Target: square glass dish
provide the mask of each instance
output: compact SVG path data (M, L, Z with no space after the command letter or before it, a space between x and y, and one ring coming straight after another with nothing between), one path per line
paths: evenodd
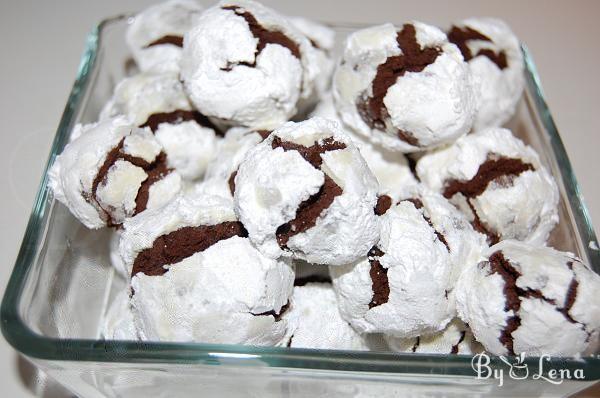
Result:
M111 95L115 84L126 75L129 56L124 40L128 17L122 16L103 21L89 36L78 74L56 134L23 241L1 308L2 330L9 343L52 377L79 396L195 396L326 397L368 396L397 397L412 394L424 395L459 396L490 394L521 396L546 392L565 394L585 388L600 378L600 360L597 352L585 357L543 359L543 371L568 370L572 376L580 368L585 380L564 380L559 386L534 377L540 365L540 358L527 358L524 364L530 367L528 379L520 380L510 378L505 363L498 358L491 358L490 367L504 370L503 386L497 378L475 378L471 356L409 354L300 349L190 343L168 343L101 340L99 331L107 305L121 286L109 259L110 230L90 231L80 224L65 207L53 199L47 185L49 167L68 141L74 124L94 122L101 108ZM600 273L600 258L595 233L566 153L543 96L539 79L529 52L524 48L527 86L516 115L508 125L518 136L536 149L542 161L555 177L560 191L560 223L552 234L550 245L574 253ZM361 26L333 25L338 34L338 47L349 32Z

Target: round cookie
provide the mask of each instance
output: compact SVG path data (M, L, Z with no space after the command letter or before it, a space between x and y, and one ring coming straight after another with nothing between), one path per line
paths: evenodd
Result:
M141 127L149 127L164 148L168 158L168 166L178 171L182 177L188 180L196 180L203 176L208 164L213 158L217 147L219 131L206 117L192 107L176 74L172 73L142 73L122 80L116 87L112 98L102 111L101 119L118 115L125 115L134 124Z
M49 185L53 192L55 198L68 207L72 214L89 228L95 229L107 226L118 226L126 219L149 209L161 207L177 194L181 189L182 180L179 174L168 167L168 159L162 147L149 130L133 127L123 116L76 128L82 132L79 137L70 142L56 159L49 173Z
M308 39L293 27L285 18L274 11L255 2L254 1L223 1L203 13L197 24L185 37L181 69L181 76L192 101L201 112L226 124L268 129L277 127L289 119L296 113L299 100L310 98L316 88L314 80L318 74L318 66L313 63L312 48Z
M371 249L367 258L341 267L330 267L330 272L337 295L342 316L360 333L383 333L391 336L407 338L442 331L456 314L453 289L460 273L468 263L477 263L484 245L484 236L474 231L464 216L440 195L422 189L387 210L381 217L381 236L379 242Z
M273 132L262 142L249 151L240 165L233 182L235 210L248 232L251 240L266 255L273 258L285 255L319 264L339 265L354 261L365 255L377 240L379 234L377 217L374 212L378 187L377 182L349 137L339 130L337 123L319 117L299 123L290 122Z
M493 18L469 18L454 24L448 33L448 39L458 47L468 63L474 77L480 84L479 106L473 127L476 131L486 127L501 126L511 118L521 97L525 85L524 70L524 63L519 41L506 23L501 20Z
M369 345L366 336L360 335L340 316L334 291L329 283L309 283L302 286L295 286L290 301L290 307L283 317L289 324L289 338L287 346L293 348L332 349L355 350L369 350Z
M452 145L432 152L422 157L418 162L416 170L422 182L449 199L467 215L477 230L487 234L489 243L493 244L503 239L514 239L544 244L558 220L558 188L553 178L540 162L538 155L534 150L512 135L509 130L501 128L489 128L461 138Z
M125 223L120 248L122 257L131 270L132 309L139 336L144 340L263 345L283 344L288 322L280 319L292 292L294 273L289 263L264 257L251 244L242 225L236 220L230 201L215 196L183 195L158 212L134 217Z
M597 341L600 328L600 306L596 299L600 283L600 277L570 253L560 252L548 247L536 246L512 240L505 240L489 248L482 262L471 266L462 273L456 288L456 297L459 316L468 323L476 337L490 353L497 355L517 355L523 352L530 356L548 355L555 356L573 356L584 352L589 345Z
M437 333L411 338L398 338L390 336L385 336L385 340L392 351L406 353L410 352L414 353L437 354L456 354L471 355L483 351L483 347L475 340L471 331L467 325L459 319L455 318L448 324L444 330Z
M413 152L428 149L453 140L467 133L471 128L477 107L477 87L470 70L457 47L449 42L445 34L437 28L418 22L405 23L399 30L390 23L356 31L347 38L342 59L335 72L333 82L333 93L337 108L343 121L357 132L388 149L403 152Z
M139 13L133 18L126 32L126 41L136 63L141 71L173 72L178 73L182 50L184 34L196 24L203 10L202 6L193 0L170 0L152 6Z

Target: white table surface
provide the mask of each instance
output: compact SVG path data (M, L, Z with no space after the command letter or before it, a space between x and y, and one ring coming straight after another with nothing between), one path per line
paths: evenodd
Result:
M75 76L85 37L95 23L107 16L138 10L153 2L140 0L132 1L34 1L2 1L0 7L0 142L4 155L0 157L0 188L1 230L0 249L4 263L0 268L0 292L4 289L14 263L53 136ZM596 119L600 103L599 99L600 29L597 19L600 14L600 1L589 0L565 1L530 0L468 1L439 2L424 0L409 2L395 0L383 1L265 1L268 5L276 6L280 11L327 21L375 23L394 22L416 19L444 26L453 20L471 16L495 16L505 19L530 49L538 66L546 96L589 207L593 219L600 220L600 189L596 167L600 168L600 133ZM1 396L11 397L32 396L22 380L31 372L4 340L0 339L0 374Z

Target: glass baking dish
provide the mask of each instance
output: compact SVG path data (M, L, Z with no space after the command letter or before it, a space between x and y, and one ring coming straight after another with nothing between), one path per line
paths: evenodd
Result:
M129 19L121 16L102 21L89 36L77 77L61 120L16 263L3 300L1 309L2 331L10 344L50 376L79 396L193 396L201 393L207 396L311 397L366 396L397 397L409 395L446 396L512 395L565 394L588 387L600 378L600 361L597 350L591 355L578 358L543 359L543 370L582 371L585 380L563 380L561 384L553 384L535 375L540 363L540 358L526 358L522 365L530 367L529 377L523 381L509 377L509 369L500 358L492 358L489 367L504 371L504 379L476 377L470 355L432 355L299 349L245 346L121 341L106 341L99 339L99 330L106 307L122 283L110 265L108 254L110 231L91 231L79 224L64 206L54 200L47 186L47 170L68 141L71 129L76 123L95 121L102 106L110 96L116 83L125 76L131 64L123 36ZM555 176L561 193L560 212L561 222L552 235L550 244L559 249L573 252L599 272L600 256L593 227L564 148L544 99L539 79L529 52L523 47L526 63L527 88L516 115L509 125L515 133L538 151L543 162ZM335 24L339 42L357 26Z

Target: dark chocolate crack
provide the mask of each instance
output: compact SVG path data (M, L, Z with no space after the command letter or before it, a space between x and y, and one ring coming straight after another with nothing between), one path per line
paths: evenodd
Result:
M102 212L102 218L110 227L119 226L114 221L109 211L103 208L96 196L98 187L102 184L106 182L111 167L119 160L123 160L143 169L146 173L147 177L142 183L139 189L135 200L136 206L134 215L146 209L149 197L149 191L152 185L163 178L173 170L167 167L167 158L164 152L159 153L153 162L148 162L142 158L133 156L122 152L125 138L123 138L116 147L109 151L102 165L99 169L92 183L91 195L84 195L87 201L96 205Z
M466 201L471 211L474 218L471 224L476 231L482 234L486 235L486 238L488 245L492 246L500 241L500 236L490 228L484 224L474 206L471 201L471 198L467 198Z
M318 43L313 39L307 37L310 43L313 48L318 49L324 51Z
M504 286L503 291L505 298L505 304L504 311L513 311L513 316L507 319L506 324L499 338L500 343L507 349L510 355L515 355L513 344L513 340L512 333L517 330L521 323L521 319L519 315L521 300L519 296L518 289L516 282L520 274L504 256L500 250L492 254L489 258L489 262L491 269L491 273L496 273L500 275L504 281Z
M533 298L541 300L555 307L569 322L573 323L580 324L571 317L569 311L576 300L578 283L574 275L567 292L565 302L563 306L559 307L555 300L545 297L540 290L528 288L524 289L517 286L517 280L521 275L510 262L506 259L501 251L496 251L489 258L489 262L491 269L491 273L498 273L504 280L505 311L513 311L513 316L508 319L505 327L501 333L499 340L507 349L510 355L515 355L512 334L521 324L521 319L519 314L522 298ZM585 331L585 325L581 324L584 329Z
M466 335L466 331L462 331L460 337L458 341L455 345L452 346L451 350L451 354L458 354L460 344L464 341Z
M311 46L316 49L323 52L324 53L329 56L331 55L331 50L323 47L316 41L313 39L306 36Z
M153 184L159 181L170 173L171 169L169 169L167 165L166 154L162 152L156 157L155 166L145 169L148 177L141 185L139 189L135 200L136 206L134 214L138 214L146 209L149 200L150 190Z
M385 254L377 247L373 247L368 254L368 260L371 266L369 273L372 283L373 296L368 306L369 309L388 302L390 290L388 277L387 276L388 269L382 266L379 260L379 258Z
M480 165L476 174L469 180L457 180L455 179L446 181L443 194L447 199L452 198L455 194L460 193L469 198L477 197L483 193L491 182L498 181L505 186L512 183L512 179L527 171L536 171L532 164L523 162L523 160L516 158L510 158L500 155L490 154L484 163Z
M442 50L437 47L421 47L417 40L415 27L411 24L405 24L397 34L396 41L402 52L400 55L388 57L384 63L378 66L376 75L372 83L372 94L368 97L365 93L357 103L357 110L366 124L373 128L381 130L386 130L386 121L390 116L384 103L384 99L390 87L395 84L398 78L409 72L419 72L429 65L435 62L436 58L441 54ZM409 132L396 129L398 138L414 146L419 146L418 140Z
M256 314L252 313L251 314L255 316L273 316L276 322L280 321L283 315L289 308L289 300L284 306L283 305L278 313L273 310L268 311L261 313Z
M243 18L248 23L249 29L252 34L258 41L254 60L252 63L246 62L229 63L223 70L228 71L232 70L233 66L238 65L244 65L250 67L256 67L256 60L267 44L276 44L286 48L290 51L293 56L300 60L301 58L300 46L281 31L267 29L260 24L252 13L249 12L238 6L227 6L221 8L224 10L228 10L232 11L237 15Z
M475 54L473 54L468 45L468 41L477 40L494 43L490 38L478 31L469 27L460 28L455 26L453 26L448 34L449 41L457 46L461 52L465 60L468 61L477 56L484 56L488 58L502 70L508 67L507 57L505 51L496 52L490 49L481 49Z
M414 176L416 180L420 182L420 179L416 171L417 163L417 162L411 154L407 154L406 157L408 165L412 175Z
M573 276L568 288L566 298L563 307L559 310L569 321L573 323L577 323L572 317L569 313L575 302L576 301L579 282L577 281L575 273L573 273ZM568 261L567 265L572 272L573 270L573 263Z
M504 156L493 154L489 154L485 162L480 165L476 174L469 180L462 180L452 179L446 181L443 192L443 196L448 199L459 193L464 196L473 214L474 219L471 224L479 232L487 235L489 244L493 245L500 240L500 236L484 224L481 220L471 200L482 194L487 188L491 182L495 182L500 185L506 187L513 184L513 179L517 177L524 172L529 171L536 171L533 165L517 158L509 158Z
M315 143L309 147L298 144L288 141L283 141L280 137L275 136L272 142L272 149L283 148L284 151L288 151L292 150L296 151L308 162L315 168L320 169L323 161L321 155L329 151L339 150L347 148L346 144L335 140L332 136Z
M278 243L282 248L286 248L289 240L292 236L306 231L314 226L319 217L333 202L336 197L342 194L343 190L326 174L324 174L324 183L316 194L312 195L300 204L296 212L295 218L278 227L276 231L276 236ZM332 137L327 138L315 143L309 147L287 141L283 141L280 137L275 136L271 144L273 149L281 148L285 151L296 151L309 163L317 169L320 169L323 161L321 155L329 151L340 150L346 148L346 144L337 141Z
M220 241L236 236L247 237L247 233L243 226L240 222L231 221L213 225L184 227L170 233L157 237L153 243L152 247L142 250L137 256L133 264L132 277L140 272L150 276L159 276L164 274L169 270L164 268L165 265L175 264L195 254L203 251Z
M154 41L153 41L145 46L145 48L149 48L150 47L159 45L170 44L179 47L183 47L183 36L175 35L166 35Z
M390 196L386 195L382 195L378 197L376 205L374 209L375 214L379 216L380 216L386 213L392 205L392 200Z
M420 210L422 216L427 223L434 232L439 241L444 244L448 252L450 252L450 248L444 235L436 229L429 217L424 214L423 204L421 200L417 198L410 198L405 200L410 202L414 205L416 209Z
M233 196L235 192L235 178L237 174L238 171L237 170L233 172L228 179L228 185L231 195Z
M222 131L215 126L206 116L197 111L180 110L176 110L172 112L158 113L150 115L146 121L140 127L144 128L148 126L153 133L157 131L160 124L164 123L173 124L180 124L187 121L194 121L199 125L208 128L213 129L217 135L222 136L224 135Z
M324 176L324 183L316 194L312 195L306 200L301 203L297 209L295 218L277 228L276 232L276 236L278 243L282 248L286 248L290 238L295 235L306 231L315 226L318 218L333 202L336 197L342 194L342 188L337 185L326 173Z
M420 344L420 336L417 336L416 339L415 343L412 348L412 352L415 353L417 350Z
M257 130L256 133L260 135L263 141L270 135L272 131L270 130Z
M294 281L294 286L304 286L309 283L332 283L332 279L328 276L320 275L310 275L304 277L296 278Z
M401 201L399 202L406 201L411 202L415 207L417 209L422 209L423 207L424 206L422 201L418 198L409 198Z

